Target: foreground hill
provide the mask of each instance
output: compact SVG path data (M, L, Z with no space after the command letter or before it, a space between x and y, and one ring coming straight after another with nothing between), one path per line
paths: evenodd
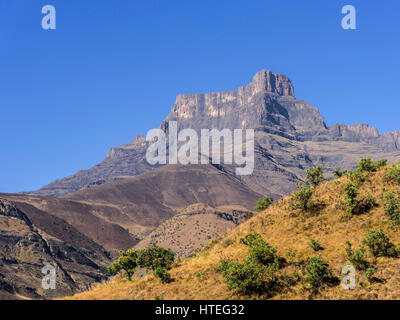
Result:
M314 188L307 210L293 209L295 193L277 202L267 209L235 228L219 240L211 242L208 246L194 255L177 262L170 272L174 281L164 284L152 275L132 281L128 281L116 276L109 281L102 283L92 290L78 294L67 299L235 299L240 298L307 299L311 297L318 299L400 299L400 250L389 243L399 246L400 242L399 226L400 204L398 193L400 189L400 164L380 168L376 173L367 169L348 173L337 179L320 184ZM241 261L249 255L249 248L239 240L256 231L271 245L277 249L277 254L283 262L277 274L276 283L270 291L258 293L240 294L235 290L228 290L223 274L216 270L222 260L233 261ZM324 282L315 290L311 290L309 279L306 272L310 262L309 258L320 255L331 271L331 278L337 281ZM345 290L340 284L342 267L362 260L377 271L371 277L372 270L356 270L356 286L354 290ZM364 255L359 249L368 232L381 230L388 237L386 246L381 241L375 257L366 242L364 246ZM346 193L349 197L349 184L355 188L357 196L353 202L346 201ZM359 256L349 255L346 249L346 240L351 241L353 253L358 252ZM320 246L310 247L311 238L319 242ZM349 203L357 203L350 215Z

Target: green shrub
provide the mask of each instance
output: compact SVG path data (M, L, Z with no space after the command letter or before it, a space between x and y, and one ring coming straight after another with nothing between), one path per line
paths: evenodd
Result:
M370 282L373 282L375 279L374 275L376 271L376 269L372 267L366 270L365 275Z
M387 216L393 221L398 224L400 223L400 199L399 195L394 192L390 192L383 195L384 212L386 216Z
M355 214L358 215L365 213L372 209L373 207L377 205L375 198L369 193L368 192L367 196L358 201L357 202L357 206L355 210Z
M389 238L384 234L382 230L372 230L374 231L369 231L367 235L363 241L363 243L369 247L372 254L374 257L383 256L394 257L398 255L398 251L394 244L390 242Z
M343 170L337 169L335 170L334 171L334 176L335 178L339 178L346 175L348 172L348 170Z
M366 159L361 159L358 164L357 170L361 172L374 172L378 170L380 168L386 166L388 160L384 159L377 161L373 161L369 158L364 158Z
M127 249L129 250L123 251L124 250L119 251L119 259L117 262L113 263L111 267L107 269L110 274L115 274L121 271L124 271L127 278L130 280L134 274L137 266L137 251L131 249Z
M316 240L311 238L310 241L309 245L314 251L318 251L323 250L322 246L320 245L319 241Z
M157 277L161 280L162 283L167 283L171 282L171 278L170 274L165 268L161 267L156 267L153 272L153 275Z
M386 181L393 182L400 184L400 163L397 163L392 166L386 169L385 177Z
M236 261L230 261L222 260L216 271L221 272L227 284L228 290L236 290L240 294L245 294L249 295L253 293L260 293L265 292L270 285L275 281L275 273L276 269L268 268L249 259L245 259L243 263Z
M327 281L329 278L330 271L329 270L329 266L326 264L324 262L320 255L317 256L309 258L306 266L305 267L305 279L311 286L311 287L315 289L321 286L323 282Z
M347 174L347 175L350 179L352 183L354 183L358 189L365 180L364 174L362 171L356 170L349 170Z
M313 187L315 187L325 180L326 180L324 176L323 175L323 169L322 165L319 165L315 167L316 168L306 170L306 181Z
M275 263L279 263L277 252L275 248L264 241L260 234L254 232L248 234L239 241L249 247L249 259L262 264L263 265L267 266Z
M356 199L358 195L358 188L354 182L347 182L344 187L345 191L345 202L347 203L348 209L350 214L354 214L357 207L357 199Z
M255 232L253 232L240 239L240 242L248 246L249 252L248 258L242 261L244 262L222 260L217 268L217 272L221 272L226 282L229 290L234 289L240 294L262 293L267 291L276 283L277 279L276 273L279 269L279 258L276 253L276 249L265 242L261 235Z
M348 241L346 241L346 246L345 251L346 249L347 256L350 262L356 269L360 270L364 270L368 267L368 263L365 258L365 251L363 246L361 246L358 250L354 251L353 251L351 243Z
M267 209L273 202L273 201L272 197L265 197L265 196L263 197L258 199L257 204L254 208L254 210L259 211L261 211Z
M291 210L293 210L300 209L304 211L308 211L311 207L311 202L312 192L313 192L311 187L300 184L297 184L298 191L294 194L290 200L289 206Z
M347 182L344 187L345 193L344 199L347 205L349 216L362 214L369 211L371 209L376 205L376 201L374 197L369 193L366 197L361 199L362 200L357 200L358 192L358 188L357 183L353 182Z

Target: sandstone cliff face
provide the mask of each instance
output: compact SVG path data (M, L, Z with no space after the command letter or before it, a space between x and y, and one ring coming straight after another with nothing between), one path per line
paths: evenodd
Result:
M330 171L337 167L352 168L361 157L387 158L391 161L400 160L400 131L389 133L379 134L376 128L363 124L344 125L338 124L328 127L317 109L309 105L306 101L295 98L293 85L288 77L265 69L255 74L252 82L233 91L178 95L170 113L159 127L168 132L168 121L174 120L178 122L178 129L191 128L197 131L206 128L254 129L256 133L256 163L253 175L241 179L256 192L279 197L286 194L292 190L296 181L302 180L304 174L304 169L321 163ZM158 167L147 164L145 156L148 145L144 137L139 136L131 143L111 149L104 161L90 169L81 171L74 175L54 182L31 194L47 196L61 196L78 190L107 182L123 179L127 176L134 176L152 170ZM229 166L222 166L228 173L233 171Z

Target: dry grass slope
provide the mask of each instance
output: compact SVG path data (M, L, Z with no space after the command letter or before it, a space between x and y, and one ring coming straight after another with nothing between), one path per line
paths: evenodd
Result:
M346 210L344 203L344 185L350 178L344 177L323 183L314 190L312 200L325 204L317 214L307 214L299 211L295 212L288 209L291 195L279 201L269 208L230 231L225 237L203 249L193 256L180 260L170 272L174 282L163 284L153 276L149 276L129 282L117 276L106 282L99 284L90 291L83 292L67 299L234 299L265 298L265 296L240 296L228 289L222 275L215 270L221 259L240 260L247 256L248 248L239 242L240 238L253 231L260 233L267 242L277 248L279 255L288 259L286 253L290 247L298 253L296 259L305 260L309 257L317 255L309 245L310 237L319 241L324 249L318 252L329 265L334 275L340 279L342 266L349 264L345 249L346 239L352 242L354 248L358 248L367 232L374 229L382 229L394 244L400 245L399 226L394 225L384 214L382 196L386 192L400 190L400 186L394 182L390 183L385 180L386 167L377 172L365 173L365 180L360 187L360 197L372 194L378 205L366 213L347 219L342 218ZM379 257L374 259L367 250L368 260L375 263L377 277L380 281L370 283L362 270L357 272L356 277L357 285L355 290L344 290L340 284L335 286L323 286L314 299L400 299L400 258ZM271 299L308 299L311 291L302 279L295 284L273 295ZM291 275L297 272L303 280L301 266L289 265L279 272Z

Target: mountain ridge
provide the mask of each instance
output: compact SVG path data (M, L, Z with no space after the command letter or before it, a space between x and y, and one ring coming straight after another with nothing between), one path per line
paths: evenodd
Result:
M392 132L380 134L377 129L366 124L354 124L350 125L338 124L331 126L326 125L324 119L317 108L313 107L303 100L294 98L294 87L289 77L266 70L257 72L250 83L232 91L216 92L197 94L179 94L176 99L171 111L160 125L161 129L168 131L168 121L178 121L178 129L191 128L198 131L202 128L250 128L264 136L255 141L261 148L265 139L272 140L274 135L284 138L290 143L336 141L370 144L368 155L377 155L383 157L387 153L400 152L400 130ZM63 179L58 179L38 190L26 193L36 195L56 197L64 195L74 191L111 181L121 180L128 176L135 176L159 167L148 164L145 158L146 151L149 144L143 136L137 136L132 142L116 147L112 147L103 161L89 169L80 171ZM273 192L265 185L254 191L268 193L277 197L287 194L288 188L281 188ZM300 144L293 147L293 153L298 154L302 157L312 159L317 157L304 152L304 147ZM284 179L293 189L295 182L301 180L300 176L294 171L295 177ZM278 168L272 168L273 173L265 172L267 176L276 174ZM309 167L316 164L311 161L301 165ZM275 154L264 147L272 158ZM274 166L271 163L267 164L261 159L262 165ZM350 167L356 164L348 162L345 166ZM283 170L287 170L287 165L283 164ZM275 146L280 144L275 141Z

